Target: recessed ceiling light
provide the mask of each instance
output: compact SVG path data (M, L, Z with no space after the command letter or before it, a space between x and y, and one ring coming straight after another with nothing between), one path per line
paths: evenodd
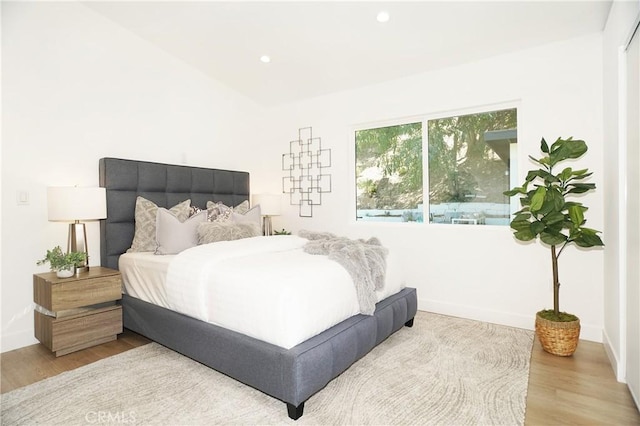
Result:
M264 55L260 57L260 61L264 63L268 63L272 60L271 59L268 55Z
M378 22L383 23L389 21L390 17L389 13L385 11L380 11L377 15L376 19L377 19Z

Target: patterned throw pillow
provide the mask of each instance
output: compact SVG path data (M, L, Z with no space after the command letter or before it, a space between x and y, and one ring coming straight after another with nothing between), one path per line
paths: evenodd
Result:
M190 208L189 217L191 217L201 212L202 210L201 208L192 205Z
M155 203L142 197L138 196L136 200L135 215L135 233L131 248L128 249L127 252L155 252L157 247L156 234L156 219L158 207ZM188 218L190 210L190 200L186 200L174 206L169 210L182 222Z
M209 221L198 224L198 244L205 244L223 241L230 241L240 239L253 237L261 235L260 226L252 222L241 223L227 222L207 222Z
M249 210L249 203L247 199L239 204L235 207L231 207L227 206L221 202L208 201L206 205L208 214L207 220L212 222L215 221L222 222L226 221L231 220L233 213L244 214Z
M225 214L225 212L230 211L231 208L225 205L221 202L216 203L212 201L208 201L206 205L207 211L207 220L211 222L215 221L218 217Z

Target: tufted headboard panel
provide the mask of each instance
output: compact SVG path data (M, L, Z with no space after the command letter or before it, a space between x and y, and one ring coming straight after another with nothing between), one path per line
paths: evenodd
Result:
M234 206L249 198L250 190L248 172L213 169L102 157L99 161L99 185L106 188L107 206L107 219L101 221L100 227L101 239L101 266L118 269L118 257L132 245L135 229L135 211L136 197L141 196L152 201L161 207L169 208L187 199L191 199L192 205L205 209L207 201L222 202L227 205Z

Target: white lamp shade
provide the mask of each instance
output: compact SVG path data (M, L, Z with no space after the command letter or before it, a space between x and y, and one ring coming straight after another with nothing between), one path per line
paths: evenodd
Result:
M48 211L48 219L51 221L73 221L78 220L82 221L102 219L106 218L106 188L94 187L47 187Z
M277 216L281 214L281 196L273 194L255 194L252 196L253 206L260 205L261 214L264 216Z

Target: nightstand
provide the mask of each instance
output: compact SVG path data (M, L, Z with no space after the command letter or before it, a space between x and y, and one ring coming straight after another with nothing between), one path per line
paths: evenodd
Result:
M113 340L123 331L122 320L122 307L115 302L122 298L122 283L119 271L101 267L91 267L89 271L66 278L58 278L54 272L34 274L33 279L34 301L37 305L34 313L35 337L58 356L63 355Z

